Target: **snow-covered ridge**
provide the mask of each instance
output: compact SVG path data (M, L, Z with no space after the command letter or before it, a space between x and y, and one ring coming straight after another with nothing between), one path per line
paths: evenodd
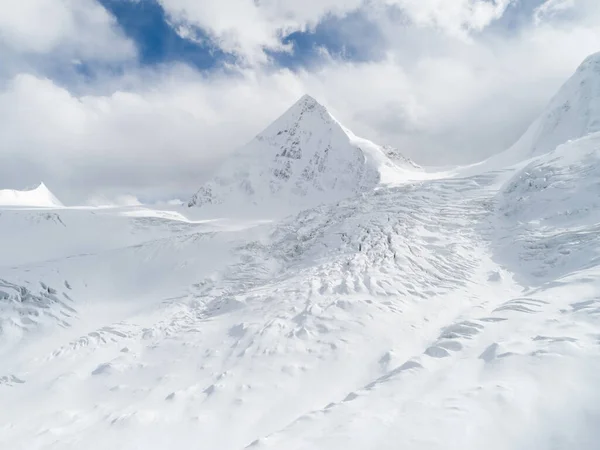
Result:
M59 207L63 206L62 204L46 186L43 182L38 187L28 190L9 190L11 189L0 190L0 206L14 206L37 207Z
M563 85L558 92L551 100L542 113L521 138L509 149L505 152L506 156L517 160L521 160L547 153L554 150L558 146L568 141L580 138L600 130L600 52L587 57L573 75Z
M226 161L213 179L201 187L189 203L190 207L224 203L246 205L250 204L287 203L292 202L305 207L342 199L372 189L376 186L408 178L409 173L421 169L392 149L386 149L367 140L357 137L337 121L327 110L312 97L305 95L286 112L249 143L236 152ZM393 153L394 159L389 158L387 153Z

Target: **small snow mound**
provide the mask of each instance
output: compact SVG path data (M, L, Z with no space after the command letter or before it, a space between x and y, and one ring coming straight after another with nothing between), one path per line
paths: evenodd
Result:
M62 207L63 205L46 186L44 183L40 183L36 188L25 190L14 190L8 189L0 190L0 206L12 206L35 207Z
M304 95L290 109L226 161L213 179L202 186L189 202L189 206L217 205L226 203L241 206L254 205L293 204L299 207L309 207L324 203L334 202L373 189L379 185L405 180L421 169L396 152L392 161L384 148L365 139L357 137L337 121L324 106L308 95Z

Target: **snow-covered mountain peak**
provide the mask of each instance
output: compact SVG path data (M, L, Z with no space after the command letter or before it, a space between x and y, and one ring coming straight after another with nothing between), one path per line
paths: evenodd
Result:
M324 109L326 109L323 105L319 103L316 99L308 94L304 94L292 107L292 109L304 106L311 107L318 107Z
M335 121L326 108L315 99L308 95L304 95L283 114L256 137L258 140L281 137L280 140L299 130L311 130L316 131L324 127L331 127Z
M232 155L223 165L215 177L203 186L189 202L190 206L225 204L273 206L273 201L279 205L295 204L295 209L338 200L372 189L381 184L385 184L407 178L410 171L419 171L418 167L405 158L390 159L383 147L356 136L336 120L325 107L309 95L304 95L281 116L250 142Z
M48 188L42 181L37 187L24 190L18 190L8 189L0 190L0 206L14 206L37 207L61 207L63 205L52 192Z

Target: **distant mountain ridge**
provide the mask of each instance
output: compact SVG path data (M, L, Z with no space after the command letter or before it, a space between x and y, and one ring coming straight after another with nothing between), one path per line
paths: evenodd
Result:
M0 206L14 206L37 207L62 207L63 205L52 192L48 189L44 183L40 183L36 188L25 190L16 190L8 189L0 190Z

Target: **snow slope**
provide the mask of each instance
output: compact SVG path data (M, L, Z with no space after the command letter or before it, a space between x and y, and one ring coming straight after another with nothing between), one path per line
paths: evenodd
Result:
M564 84L539 117L531 126L525 134L508 152L520 153L524 157L538 156L553 150L559 145L595 132L600 131L600 52L587 58L579 67L571 78Z
M491 157L486 161L461 169L462 173L469 174L496 169L522 163L534 157L542 155L554 150L560 145L596 132L600 131L600 53L596 53L587 58L564 84L538 117L519 140L507 150Z
M508 224L510 237L502 245L505 264L518 266L524 282L531 283L556 279L567 274L595 266L600 260L599 250L596 244L600 238L600 197L598 188L600 184L600 133L593 133L583 138L561 145L554 151L534 159L516 173L499 194L499 224Z
M600 133L595 131L513 167L495 167L495 171L384 185L299 211L284 219L260 221L222 219L192 220L194 209L174 207L164 211L141 207L38 210L0 208L0 378L0 449L133 449L196 448L212 450L273 449L300 450L413 450L597 449L600 438L600 227L598 184L600 173ZM285 196L295 195L283 184Z
M371 190L378 185L401 181L417 174L420 168L393 149L381 147L369 141L357 137L335 120L325 108L310 96L305 95L285 113L266 129L228 159L213 179L201 187L189 202L190 206L202 206L226 203L230 206L262 205L268 207L294 204L296 210L338 200Z
M0 190L0 206L14 206L37 207L47 207L51 208L63 206L62 204L50 191L43 182L35 189L21 191L5 189L6 190Z

